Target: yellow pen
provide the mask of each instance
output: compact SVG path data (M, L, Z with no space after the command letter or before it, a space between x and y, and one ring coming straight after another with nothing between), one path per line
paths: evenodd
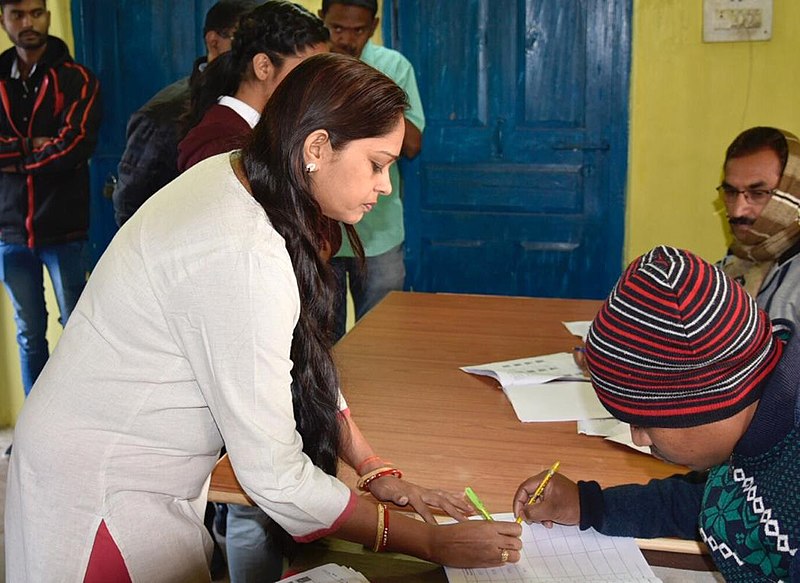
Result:
M558 470L560 465L560 461L556 461L549 470L533 494L528 500L527 505L535 503L542 495L546 486ZM522 516L520 515L516 520L517 524L522 524Z
M469 487L465 487L465 494L471 503L486 520L491 521L493 520L492 516L486 509L482 502L478 497L476 493Z

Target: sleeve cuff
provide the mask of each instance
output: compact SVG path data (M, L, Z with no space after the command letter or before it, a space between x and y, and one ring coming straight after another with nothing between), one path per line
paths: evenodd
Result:
M358 502L358 498L355 492L351 490L349 499L347 504L342 512L332 525L328 528L318 530L303 536L293 536L294 540L301 543L308 543L331 534L340 528L350 517L354 511Z
M585 530L590 528L594 528L599 531L603 526L604 500L602 490L598 482L594 481L578 481L580 508L580 529Z

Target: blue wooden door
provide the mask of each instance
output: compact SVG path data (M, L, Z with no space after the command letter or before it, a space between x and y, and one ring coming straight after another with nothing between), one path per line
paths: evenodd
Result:
M125 129L129 116L161 88L190 73L194 59L205 52L202 35L203 17L215 0L72 0L72 14L75 36L76 60L88 66L101 80L104 114L98 146L91 162L92 189L90 241L94 261L102 253L116 231L109 188L125 145Z
M605 296L620 274L623 254L624 197L627 151L631 0L386 0L384 37L414 63L427 119L421 156L403 167L406 216L408 283L415 290L540 296L597 298Z

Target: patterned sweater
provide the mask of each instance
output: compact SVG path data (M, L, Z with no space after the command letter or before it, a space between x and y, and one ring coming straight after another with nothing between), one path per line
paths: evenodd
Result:
M715 467L706 473L693 472L660 480L653 480L646 485L624 485L601 490L597 482L580 482L581 510L581 528L594 527L604 534L645 538L667 536L686 538L702 538L708 545L715 563L728 582L780 581L800 581L800 561L795 560L800 542L800 387L800 338L795 336L789 343L779 364L765 384L762 396L750 426L734 450L729 462Z

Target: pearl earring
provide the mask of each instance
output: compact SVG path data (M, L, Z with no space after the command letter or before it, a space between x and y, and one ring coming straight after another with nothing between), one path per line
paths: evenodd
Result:
M311 173L317 171L318 168L316 164L312 162L311 162L307 164L306 163L305 170L307 173Z

